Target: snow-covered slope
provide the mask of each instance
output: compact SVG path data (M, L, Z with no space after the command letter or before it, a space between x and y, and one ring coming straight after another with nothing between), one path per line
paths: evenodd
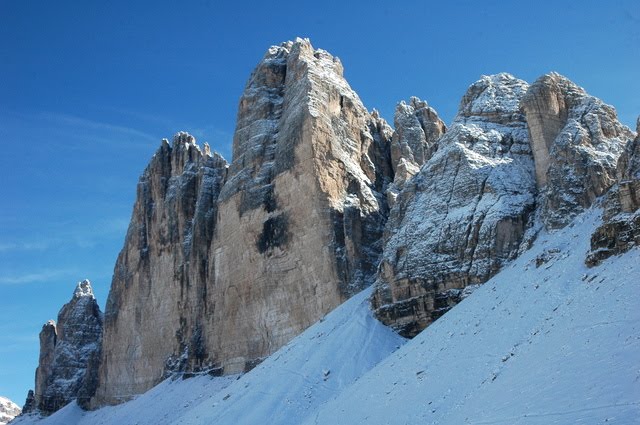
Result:
M6 424L17 415L20 414L21 408L10 400L4 397L0 397L0 425L4 425Z
M411 341L396 351L405 341L373 319L368 307L369 289L352 298L250 372L240 377L209 378L203 376L185 380L167 381L128 403L85 414L73 403L40 422L31 417L20 418L16 423L45 425L198 424L417 424L640 424L640 332L640 250L634 249L590 269L583 266L591 234L600 221L601 210L590 210L564 230L541 234L532 248Z
M635 249L619 257L614 257L591 269L584 266L590 236L599 221L600 211L591 211L575 220L574 224L556 233L541 235L532 248L461 303L320 410L307 424L416 424L598 424L602 423L635 424L640 422L640 250Z
M319 406L351 384L406 341L372 317L368 301L371 291L367 289L346 302L292 341L250 372L242 376L212 378L203 376L186 380L166 381L130 402L85 413L74 403L39 422L37 417L26 417L16 422L22 425L36 423L40 425L118 425L135 424L139 425L180 424L298 424L317 410Z

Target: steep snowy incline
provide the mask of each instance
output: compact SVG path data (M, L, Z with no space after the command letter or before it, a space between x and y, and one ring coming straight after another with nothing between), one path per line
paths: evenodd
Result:
M316 411L319 406L351 384L402 345L405 340L373 318L368 300L372 290L366 289L343 304L278 351L253 370L241 377L237 376L210 378L205 376L184 380L167 380L130 402L85 413L74 403L39 422L35 416L21 418L17 423L21 425L121 425L126 424L149 425L174 424L192 425L201 424L298 424Z
M21 411L20 407L10 400L4 397L0 397L0 425L4 425L11 421L14 417L18 415Z
M351 384L407 341L373 318L367 298L371 295L371 289L366 289L343 304L266 360L259 366L214 397L189 410L176 424L186 425L207 424L228 425L259 424L299 424L316 411L319 406Z
M126 403L115 406L108 406L92 412L88 412L81 409L76 402L72 402L52 415L42 419L36 414L20 417L10 425L128 425L132 424L143 425L168 424L181 417L190 406L201 402L205 399L213 396L227 387L238 378L232 375L222 377L199 376L191 379L183 380L175 380L167 379L142 395Z
M634 249L621 256L609 258L598 267L587 269L584 264L590 235L599 222L600 211L592 210L576 219L573 225L551 234L542 234L532 248L427 329L330 402L321 407L308 424L541 424L637 424L640 416L640 291L638 287L640 272L640 250Z

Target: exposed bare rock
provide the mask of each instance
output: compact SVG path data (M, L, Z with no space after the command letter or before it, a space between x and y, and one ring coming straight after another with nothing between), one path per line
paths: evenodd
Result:
M120 402L153 386L167 373L184 372L235 373L251 368L367 284L374 275L381 250L381 238L388 211L383 191L393 179L389 150L391 128L375 113L370 114L342 76L341 62L323 50L315 50L307 39L271 47L252 75L241 98L233 144L233 160L228 169L222 159L203 154L188 135L177 136L172 147L165 141L140 180L137 199L124 247L118 259L107 305L99 389L93 405Z
M581 88L557 73L551 73L540 78L531 86L522 100L522 105L528 123L536 168L536 181L541 192L541 216L547 228L559 228L569 223L574 217L592 204L597 197L605 193L614 182L617 160L627 142L632 139L632 134L628 128L619 123L614 108L589 95Z
M103 319L88 279L78 283L71 300L60 310L57 323L50 321L44 325L40 334L40 354L39 363L36 373L35 392L30 391L23 412L26 413L37 412L43 415L49 415L75 399L80 404L86 406L90 398L94 394L97 384L95 363L89 368L89 363L100 357Z
M4 397L0 397L0 425L5 425L9 423L14 417L18 416L21 412L20 407L10 400Z
M618 161L616 173L617 182L606 195L605 202L605 209L603 215L603 223L593 234L591 240L591 251L586 260L587 265L594 266L610 256L625 252L634 246L640 246L640 116L637 123L636 135L635 139L629 143Z
M391 161L395 175L393 184L388 188L387 193L389 204L393 204L404 183L416 174L424 163L431 158L437 149L437 140L443 135L446 130L445 124L439 117L435 110L416 97L412 97L408 104L403 101L398 104L396 108L394 120L395 132L394 130L391 146Z
M128 399L154 385L162 378L167 358L174 352L191 351L191 357L177 368L206 368L199 356L199 342L183 334L187 317L199 318L205 314L209 263L208 254L216 223L218 195L227 173L227 163L220 155L210 153L205 145L204 153L191 135L181 132L174 137L172 145L165 139L145 170L138 183L136 199L124 246L116 262L112 284L106 306L104 341L96 401L114 403Z
M519 108L519 103L529 85L505 73L483 78L471 86L465 95L452 125L439 141L437 151L414 178L405 184L392 211L387 225L383 258L377 278L372 304L378 318L406 336L413 336L459 301L463 287L484 282L497 272L504 263L517 255L534 208L535 190L534 169L525 119Z

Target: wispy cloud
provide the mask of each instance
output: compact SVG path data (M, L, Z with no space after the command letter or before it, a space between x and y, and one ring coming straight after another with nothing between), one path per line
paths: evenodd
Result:
M84 128L84 129L102 132L117 133L144 140L157 142L158 138L148 133L132 128L119 125L91 120L71 115L55 113L46 112L39 114L40 117L51 122L61 125Z
M34 242L28 242L6 243L0 243L0 252L19 251L35 251L46 250L50 246L48 242L42 241L36 241Z
M6 275L4 276L0 276L0 285L16 285L40 282L44 282L62 277L65 277L73 274L77 274L77 271L70 269L46 269L37 272L10 276Z
M118 237L124 238L129 224L129 219L122 217L114 217L100 220L96 223L89 226L74 226L70 223L52 223L48 226L51 233L37 236L38 239L17 241L6 241L0 242L0 254L5 253L28 251L45 251L53 248L68 247L72 245L84 248L92 247L101 242L107 239Z

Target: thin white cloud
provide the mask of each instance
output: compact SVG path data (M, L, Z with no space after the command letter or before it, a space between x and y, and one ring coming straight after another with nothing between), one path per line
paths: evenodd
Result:
M44 282L73 274L77 274L76 271L69 269L47 269L37 272L11 276L0 276L0 285L19 285L40 282Z
M0 243L0 252L20 251L24 251L45 250L50 246L48 242L44 241L36 241L34 242L28 242L6 243Z
M124 238L129 224L129 219L122 217L114 217L100 220L90 227L84 226L79 226L73 227L68 223L53 223L48 227L52 228L65 229L60 231L53 230L51 234L41 236L36 240L0 242L0 254L7 253L25 251L45 251L49 249L63 247L73 245L83 248L92 247L101 242L107 239L118 237Z
M141 139L157 142L158 138L152 135L136 129L123 126L86 119L71 115L46 112L39 114L40 117L57 124L75 127L80 127L91 130L104 131L114 133L119 133Z

